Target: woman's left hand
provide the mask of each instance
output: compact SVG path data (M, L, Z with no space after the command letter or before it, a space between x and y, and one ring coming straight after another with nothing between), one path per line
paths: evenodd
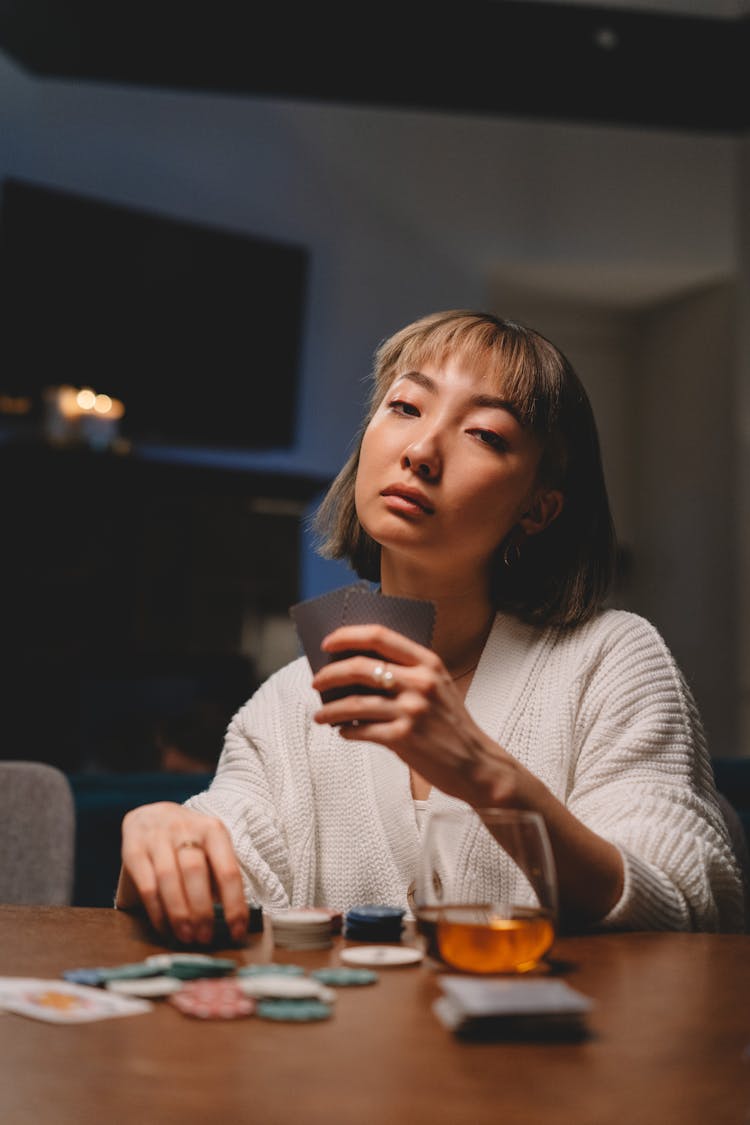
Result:
M320 694L351 687L355 693L325 703L315 715L316 723L338 725L343 739L373 741L389 748L432 785L477 807L520 804L523 772L517 761L481 730L467 711L461 695L442 660L435 652L382 625L343 626L326 636L321 647L330 654L378 652L383 659L369 655L353 655L331 661L316 673L311 684ZM357 685L366 685L386 694L356 694Z

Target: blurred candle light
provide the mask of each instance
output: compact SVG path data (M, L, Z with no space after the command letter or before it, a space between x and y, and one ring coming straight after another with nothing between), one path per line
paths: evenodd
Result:
M122 444L118 438L118 422L124 416L125 408L122 402L106 394L95 392L91 387L77 388L67 385L49 388L45 393L46 414L45 429L47 439L54 444L65 445L84 443L95 449L119 448Z
M81 411L87 412L93 409L96 401L96 396L94 392L91 388L83 388L76 394L76 402Z

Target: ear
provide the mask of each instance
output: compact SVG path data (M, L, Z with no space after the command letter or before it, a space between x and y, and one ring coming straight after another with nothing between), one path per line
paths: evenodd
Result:
M558 517L564 506L564 496L561 491L554 489L537 491L530 507L520 518L519 524L526 536L532 536L541 532Z

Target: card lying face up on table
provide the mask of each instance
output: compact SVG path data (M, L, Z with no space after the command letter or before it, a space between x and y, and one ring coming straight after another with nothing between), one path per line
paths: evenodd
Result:
M333 654L322 651L320 645L325 636L343 625L381 624L431 649L435 617L435 607L433 601L385 595L372 590L365 583L356 583L293 605L289 611L313 673L331 661L343 659L356 654L352 651ZM350 685L321 694L324 703L351 694L385 694L377 685ZM369 651L363 654L377 659L381 654Z

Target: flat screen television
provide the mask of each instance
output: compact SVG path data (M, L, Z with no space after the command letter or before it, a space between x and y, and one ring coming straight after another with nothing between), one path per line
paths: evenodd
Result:
M169 217L15 179L3 181L0 215L0 393L30 398L36 411L46 386L90 387L125 404L119 433L133 442L182 447L252 450L289 447L294 442L301 352L305 322L309 250L305 247Z

